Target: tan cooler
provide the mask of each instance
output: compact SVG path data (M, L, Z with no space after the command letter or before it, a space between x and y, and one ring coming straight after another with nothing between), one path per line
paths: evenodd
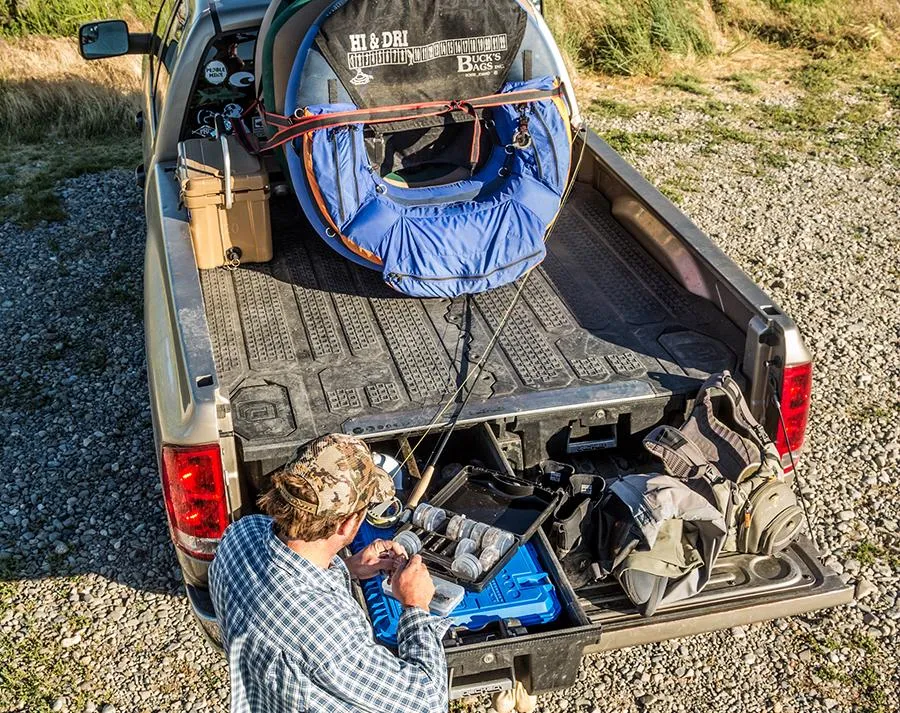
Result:
M273 256L268 198L269 193L268 174L258 159L247 152L234 137L227 137L228 160L221 142L208 139L193 139L179 143L179 159L177 172L183 201L189 212L193 245L198 268L205 269L242 263L268 262ZM230 173L231 195L226 195L225 174ZM231 207L226 209L226 202L230 199Z

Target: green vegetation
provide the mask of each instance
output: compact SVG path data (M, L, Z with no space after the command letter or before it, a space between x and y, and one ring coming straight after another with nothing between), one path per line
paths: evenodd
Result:
M678 73L662 80L661 85L667 87L676 88L691 94L706 96L711 94L710 90L704 85L701 79L692 75L684 73Z
M608 98L600 98L592 101L589 106L589 110L608 117L632 118L638 113L639 109L633 105L616 101Z
M855 632L847 638L843 635L832 635L818 636L808 633L805 638L810 650L822 660L834 652L851 650L849 661L837 665L829 661L820 661L815 668L816 675L831 689L825 694L845 703L846 707L864 713L886 713L891 710L885 692L885 679L879 671L884 669L883 661L886 652L876 639L866 634Z
M895 35L900 25L900 6L893 0L873 0L863 3L840 0L636 0L626 3L613 0L545 0L545 14L561 45L580 66L612 74L631 75L660 73L667 56L700 57L712 54L716 47L756 39L779 47L807 49L822 57L830 51L860 50L876 47ZM744 78L735 81L737 90L753 93L751 82Z
M849 671L830 663L824 663L817 668L818 676L824 680L838 685L841 697L850 697L860 702L852 709L864 713L888 713L890 709L885 691L885 682L875 667L868 663L857 670Z
M852 556L864 566L871 566L877 561L884 561L893 569L900 572L900 554L891 551L879 544L866 541L862 541L856 545L851 552Z
M821 53L831 50L864 49L876 46L891 32L896 30L900 21L900 7L892 0L870 0L866 2L848 2L844 0L714 0L712 4L720 25L772 44L787 48L799 48Z
M714 141L722 142L726 141L731 142L750 144L756 144L760 143L759 137L742 130L734 128L719 121L710 121L705 124L704 130L709 138Z
M671 142L676 139L672 136L658 132L648 131L631 132L625 131L610 131L603 134L604 140L618 152L640 152L643 147L654 142Z
M80 24L95 19L117 17L128 20L130 24L147 26L151 24L160 4L159 0L131 0L127 3L116 0L0 0L0 36L12 37L32 34L74 37Z
M683 201L685 193L693 193L699 190L694 179L690 176L686 174L680 174L664 179L658 188L661 192L673 201L677 203Z
M0 77L0 124L3 128L1 139L6 142L39 142L51 137L75 140L96 137L116 138L134 134L134 115L139 102L137 93L94 82L87 78L69 76L18 80Z
M27 227L41 220L60 220L66 217L57 188L60 181L86 174L116 168L132 168L139 162L140 148L136 140L119 140L106 142L80 143L54 142L43 145L30 145L0 144L0 220L15 220Z
M23 618L21 629L12 635L5 633L0 634L0 710L26 710L34 713L49 712L53 701L60 691L68 691L69 710L83 710L87 702L87 695L79 689L85 680L86 668L56 643L51 645L46 634L38 629L31 614L26 614Z
M755 77L747 73L734 73L724 79L730 83L735 90L744 94L757 94L759 91L757 87Z
M613 0L590 0L586 2L570 2L566 0L554 0L546 3L546 13L557 38L570 56L583 66L608 73L625 75L654 74L660 70L664 53L683 55L707 55L713 51L713 43L701 20L703 3L692 0L646 0L624 3Z

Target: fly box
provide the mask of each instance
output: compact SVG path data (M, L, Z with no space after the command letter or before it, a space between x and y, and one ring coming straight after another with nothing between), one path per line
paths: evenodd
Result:
M234 137L229 136L217 141L206 139L191 139L180 143L177 173L184 204L189 211L192 240L198 269L208 269L230 264L268 262L273 255L268 197L269 191L268 174L259 159L249 154Z
M558 505L561 494L513 476L470 465L463 469L443 488L426 503L421 503L412 514L412 522L400 528L394 539L404 545L408 552L420 554L432 573L461 585L471 592L481 592L508 563Z

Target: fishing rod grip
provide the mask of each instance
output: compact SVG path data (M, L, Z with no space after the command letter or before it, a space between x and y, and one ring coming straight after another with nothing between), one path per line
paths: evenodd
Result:
M413 509L418 505L429 485L436 467L432 464L427 466L421 476L409 497L406 504L408 508Z

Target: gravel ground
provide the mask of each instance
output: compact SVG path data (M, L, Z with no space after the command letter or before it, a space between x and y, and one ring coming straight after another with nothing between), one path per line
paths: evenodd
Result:
M26 230L0 225L0 312L4 337L0 343L0 433L4 433L0 501L0 710L140 711L227 710L227 673L221 656L204 642L191 621L166 530L150 432L140 315L143 225L139 195L128 172L116 171L69 181L63 189L70 220ZM587 658L574 688L539 699L540 711L735 711L893 710L898 696L900 501L889 488L900 476L900 270L897 265L900 185L895 153L886 152L872 167L851 161L842 141L813 157L788 151L789 163L756 171L758 146L726 141L714 149L689 138L676 142L650 141L628 157L659 185L678 185L683 209L797 320L817 361L807 458L802 467L817 536L828 562L856 586L859 601L841 609ZM603 130L650 131L697 125L694 110L678 110L666 118L648 115L598 121ZM488 704L480 699L467 706L478 711Z

